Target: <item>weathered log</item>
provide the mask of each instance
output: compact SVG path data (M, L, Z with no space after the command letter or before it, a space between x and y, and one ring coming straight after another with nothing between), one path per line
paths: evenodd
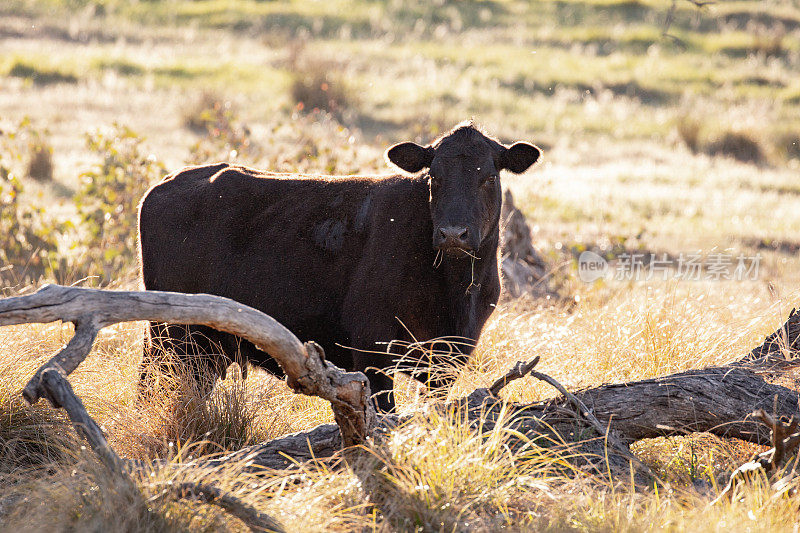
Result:
M104 327L120 322L146 320L171 323L204 325L239 336L251 342L276 360L287 375L287 383L296 392L329 400L341 431L344 445L351 446L361 444L375 425L375 412L370 400L369 380L361 373L344 371L324 359L323 349L312 342L302 343L287 329L267 315L253 308L219 296L151 291L115 291L48 285L33 294L0 300L0 326L36 322L68 321L75 323L75 335L65 348L40 368L24 388L23 395L32 404L43 396L49 397L42 377L48 369L59 368L68 376L85 359L99 330Z
M573 393L582 410L594 416L597 422L584 424L592 427L600 444L584 446L581 451L603 455L606 435L598 426L617 439L617 451L609 447L610 461L625 469L631 459L625 451L630 444L641 439L707 432L723 437L732 437L761 444L770 444L769 432L750 416L754 409L762 409L780 416L790 416L798 412L798 392L763 380L764 368L773 373L779 356L783 370L800 365L800 361L791 358L800 355L800 313L793 312L785 324L742 359L725 366L691 370L667 376L617 384L604 385ZM324 424L307 431L299 432L241 450L217 460L223 462L247 457L255 467L284 468L292 464L291 458L298 462L329 457L342 446L334 424ZM563 396L531 404L507 404L505 408L514 427L528 436L561 434L565 439L576 435L574 410L568 407L575 401ZM479 421L483 430L491 429L503 406L489 389L479 389L457 402L468 406L470 421ZM523 370L532 370L519 365L497 381L491 387L509 382ZM397 424L397 417L385 417L383 424Z
M616 466L626 468L631 459L627 451L629 445L638 440L663 436L684 435L695 432L706 432L723 437L734 437L761 444L770 444L769 433L749 416L755 407L771 411L776 398L777 414L789 416L797 412L797 392L784 387L767 383L754 371L740 368L714 367L662 377L614 385L606 385L574 393L575 398L585 405L587 412L593 413L599 424L583 423L583 427L592 427L594 438L604 441L607 433L617 438L616 446L608 449ZM342 447L336 424L323 424L310 430L296 433L240 450L212 462L239 461L246 457L254 468L263 467L277 469L289 467L292 463L330 457ZM569 399L560 396L543 402L506 405L506 422L529 437L558 434L564 438L577 437L576 418ZM487 389L478 389L461 401L469 407L470 421L479 421L484 430L491 430L503 406ZM602 459L604 443L583 447L582 451L595 454ZM397 417L386 417L382 422L389 425L398 423ZM608 429L604 432L598 429L597 425Z
M92 449L108 469L116 474L124 474L124 463L109 445L100 427L88 413L83 404L74 392L62 369L57 366L46 369L41 375L42 387L46 396L54 407L64 408L73 424L77 433L87 441Z

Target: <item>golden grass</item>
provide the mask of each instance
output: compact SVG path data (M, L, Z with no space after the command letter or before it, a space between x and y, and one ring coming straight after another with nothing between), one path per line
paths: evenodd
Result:
M575 471L562 457L531 442L523 453L512 453L504 423L487 435L467 426L454 414L443 414L424 409L428 399L410 379L397 379L401 410L422 409L411 421L394 431L385 442L368 446L363 458L352 466L308 465L291 475L266 472L256 479L236 464L206 472L191 464L190 458L227 451L331 420L326 403L293 395L282 383L254 368L243 382L234 368L204 403L194 392L168 386L169 393L143 403L135 401L143 325L134 322L105 329L90 357L70 378L92 414L108 431L111 443L123 456L145 460L162 457L168 465L138 477L135 491L119 487L80 446L69 423L47 405L28 406L18 397L25 379L71 335L71 328L57 324L7 327L0 330L0 364L2 368L0 440L3 445L1 519L5 526L44 531L52 527L100 530L114 523L121 530L238 530L242 525L217 509L163 495L163 483L198 480L224 488L298 531L392 530L493 531L503 526L515 530L698 530L693 524L704 517L699 530L720 531L746 525L753 529L789 530L799 511L788 500L772 498L763 486L746 489L738 502L707 508L729 472L755 449L705 435L639 442L634 451L665 476L673 488L657 493ZM515 302L499 308L488 325L475 354L449 394L453 398L490 383L517 360L541 355L540 369L573 388L658 375L723 362L741 356L781 323L796 292L779 299L758 283L703 284L670 282L659 285L585 286L576 308L536 307ZM556 394L546 385L527 378L511 384L502 394L512 401L534 401ZM692 487L700 479L711 487L702 495Z
M578 305L549 307L520 299L497 308L474 355L447 395L452 399L489 384L517 361L542 356L539 368L572 389L654 376L725 362L740 357L781 324L798 298L798 159L789 133L797 131L797 30L771 41L749 31L718 31L712 17L743 12L797 20L797 6L731 2L698 13L687 3L671 30L690 45L686 51L659 39L659 23L668 6L654 1L574 0L559 3L483 2L444 6L448 21L435 21L425 4L381 6L354 2L175 2L134 5L112 2L72 18L52 12L64 2L15 0L6 8L8 28L39 26L46 30L21 39L7 38L8 53L0 68L5 76L0 115L17 123L24 113L51 132L54 182L30 184L31 198L66 219L75 214L68 198L91 161L82 134L117 121L145 134L151 154L172 170L187 163L195 138L185 129L185 103L209 90L237 104L252 134L259 160L246 162L281 171L343 173L389 172L380 155L395 139L425 141L470 115L505 140L530 140L548 145L543 163L528 176L502 178L534 226L535 245L561 263ZM511 455L507 427L482 436L452 415L424 411L431 398L415 381L399 376L396 385L401 411L423 411L379 445L371 445L353 468L324 464L305 465L293 473L244 474L242 463L206 471L191 465L191 457L219 453L333 420L325 402L293 395L282 382L253 368L244 382L233 372L205 399L178 377L165 377L167 394L137 403L142 324L117 325L103 331L91 355L69 379L120 455L140 460L163 458L167 465L137 475L135 491L119 487L86 451L63 415L44 403L28 407L19 393L33 371L69 339L72 327L52 324L0 328L0 529L15 531L127 531L242 530L242 525L211 506L176 501L162 492L166 483L201 480L229 491L297 531L497 531L795 531L800 514L793 500L773 497L764 486L749 487L734 502L708 507L728 473L757 448L705 435L642 441L633 450L670 484L658 493L572 471L562 458L530 444L524 456ZM761 276L753 282L644 282L583 284L570 278L567 248L611 241L672 253L719 250L763 255ZM292 53L302 41L306 54L332 66L356 98L341 121L321 113L294 114ZM740 129L764 147L769 165L758 167L702 153L709 140ZM299 41L281 33L209 30L241 22L258 23L265 15L324 21L320 36L303 28ZM503 390L506 399L528 403L555 395L549 386L526 377ZM613 93L618 85L659 90L663 103ZM88 34L92 43L49 36L64 30ZM763 53L740 58L758 47Z

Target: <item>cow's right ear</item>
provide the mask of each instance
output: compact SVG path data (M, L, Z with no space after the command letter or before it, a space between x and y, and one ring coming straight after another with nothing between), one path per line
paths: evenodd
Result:
M434 154L434 150L431 146L425 147L421 146L412 142L403 142L393 146L388 150L386 155L390 162L406 172L415 173L430 167Z

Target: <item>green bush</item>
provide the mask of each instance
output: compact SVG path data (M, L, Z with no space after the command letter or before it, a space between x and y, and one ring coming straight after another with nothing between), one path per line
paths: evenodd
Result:
M51 223L44 215L44 211L41 207L27 204L20 201L24 188L21 180L13 173L6 159L0 155L0 240L4 243L0 247L0 285L4 288L11 286L18 286L37 281L43 277L58 279L66 270L66 260L58 255L58 245L59 237L72 226L68 224Z
M81 175L82 185L74 198L81 223L81 245L83 253L80 262L87 276L99 276L101 283L106 283L129 273L137 265L137 206L146 189L164 175L166 169L155 157L146 155L142 149L143 139L127 127L115 126L115 131L111 136L98 133L86 135L88 148L101 156L102 161L96 168Z

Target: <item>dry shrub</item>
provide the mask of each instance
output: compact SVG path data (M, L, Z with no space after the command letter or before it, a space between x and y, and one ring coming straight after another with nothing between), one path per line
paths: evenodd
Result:
M724 133L721 137L709 143L706 147L706 152L712 155L716 156L720 155L730 157L742 162L753 163L764 163L766 158L760 142L749 134L744 132L729 131Z
M227 101L215 92L206 90L183 108L182 113L184 126L200 134L205 133L211 128L222 121L228 121L232 108L231 102Z
M190 162L198 164L214 160L234 161L240 158L245 158L251 162L259 156L259 149L252 141L250 129L240 118L238 110L232 101L212 91L203 91L197 99L183 110L183 122L185 126L200 135L200 139L191 147Z
M350 105L350 95L343 78L331 71L334 67L333 63L319 62L308 63L303 71L295 72L291 88L292 99L297 103L298 110L302 111L323 110L339 117Z
M66 464L72 462L75 451L81 446L67 418L44 403L30 406L17 394L9 396L7 391L3 391L3 396L0 400L0 474L5 474L49 467L55 464Z
M692 152L697 153L700 148L700 136L701 126L698 120L693 119L687 115L682 115L678 120L676 128L680 138Z
M148 532L209 531L231 530L231 519L218 508L185 500L176 500L173 494L165 488L175 481L187 481L171 473L174 469L140 471L134 474L134 484L128 483L111 473L88 452L84 452L80 461L69 467L59 467L43 477L23 478L4 493L7 509L1 525L5 531L47 532L102 531ZM198 477L204 473L192 471Z
M135 408L127 411L114 422L118 432L115 439L128 455L144 459L173 456L177 444L193 443L193 455L203 455L233 451L297 430L312 427L321 421L316 414L323 404L321 400L295 395L280 381L259 370L251 369L247 380L242 379L236 365L229 367L226 379L218 380L211 392L191 375L191 367L174 354L167 353L164 360L149 365L144 369L150 389L135 401ZM194 364L203 365L208 361L197 355Z
M311 112L317 110L329 113L340 119L348 110L354 106L355 100L353 93L342 74L343 65L334 61L309 56L304 50L304 43L293 45L290 51L288 66L293 75L293 79L290 89L291 98L296 104L295 108L302 112Z
M27 175L31 178L37 181L51 181L53 178L53 148L47 141L37 136L29 142L28 149Z
M553 484L563 483L569 475L582 476L546 442L533 442L508 427L508 419L501 414L497 424L491 431L469 424L460 410L444 412L430 410L411 419L398 428L383 442L375 443L370 450L371 458L355 467L371 500L381 511L384 526L390 530L455 531L490 531L502 529L512 524L520 525L516 518L531 502L516 507L532 493L538 493L532 499L549 497Z

